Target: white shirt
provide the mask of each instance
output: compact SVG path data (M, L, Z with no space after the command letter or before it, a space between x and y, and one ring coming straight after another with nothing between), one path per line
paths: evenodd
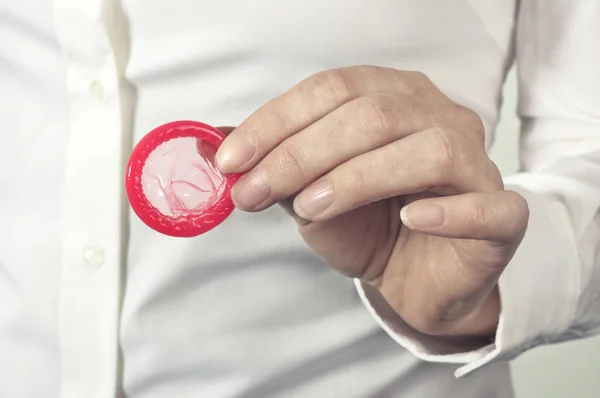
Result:
M0 396L13 398L302 397L512 397L506 361L535 346L595 334L600 326L600 4L593 0L451 1L368 0L242 1L46 0L2 0L0 12ZM495 344L477 348L417 334L361 289L319 262L298 236L292 221L278 207L257 215L237 212L216 230L195 239L168 238L149 229L130 213L123 190L124 163L134 143L158 124L180 119L194 119L214 125L235 125L265 102L312 73L338 66L368 64L424 71L451 98L477 111L486 125L488 146L493 140L504 76L516 57L520 79L519 114L523 119L522 172L506 178L507 187L525 194L532 212L528 234L500 282L502 313Z

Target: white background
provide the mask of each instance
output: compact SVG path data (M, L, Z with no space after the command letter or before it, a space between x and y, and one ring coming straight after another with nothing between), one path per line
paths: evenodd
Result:
M512 365L515 387L517 398L600 398L600 337L595 337L568 343L533 349L514 361ZM505 175L515 173L518 169L518 140L519 122L515 114L516 104L516 85L514 75L511 72L504 91L504 103L502 117L496 135L496 140L491 152L491 156Z

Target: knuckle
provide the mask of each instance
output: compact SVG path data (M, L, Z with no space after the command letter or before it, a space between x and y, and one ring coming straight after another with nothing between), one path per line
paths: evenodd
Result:
M382 157L379 164L381 164L380 170L384 172L380 172L382 184L381 189L388 192L391 187L398 189L402 189L402 186L396 185L397 181L396 177L390 177L388 173L396 173L399 171L407 168L407 164L406 157L402 156L399 150L391 155Z
M294 129L295 123L294 119L290 113L285 107L275 107L270 108L270 116L269 120L274 122L271 129L275 129L281 131L291 131ZM255 126L255 131L266 130L266 126Z
M338 178L340 178L340 186L345 188L344 190L347 192L360 192L366 189L369 183L369 182L373 180L371 173L363 168L355 165L348 164L346 169L342 172L338 173Z
M490 190L495 191L504 189L504 183L501 172L497 164L493 162L485 152L481 155L484 156L488 167L488 171L486 175L488 176L488 180L487 180Z
M525 233L529 219L529 207L526 200L519 194L513 191L499 191L495 193L491 193L471 199L468 204L469 212L464 215L466 224L472 226L473 234L472 238L479 239L484 239L490 234L490 227L494 228L493 232L495 237L492 239L504 244L513 244L521 240Z
M435 183L444 182L460 165L461 161L455 140L454 134L448 130L440 128L434 128L429 131L430 133L426 144L428 148L428 152L432 159L430 174Z
M415 71L411 70L402 72L402 91L412 97L422 99L433 93L437 93L439 91L437 88L426 74L420 71Z
M323 71L313 75L313 84L321 91L321 95L329 96L340 102L345 102L352 98L353 88L349 74L347 70L340 68L334 69Z
M371 76L384 73L390 69L388 68L363 64L364 65L359 65L351 67L343 67L339 69L343 71L351 70L361 75Z
M435 128L431 130L432 132L433 142L437 161L440 166L445 167L449 165L454 159L454 153L455 151L449 131L441 128Z
M476 112L462 105L456 104L458 108L458 112L456 112L459 121L462 127L462 131L464 131L473 139L480 143L484 143L485 139L485 127L482 120Z
M530 210L529 205L526 199L521 195L515 191L509 190L504 192L510 197L514 207L513 209L515 222L513 234L514 235L521 237L524 235L528 225L530 214Z
M430 85L432 83L428 76L424 73L420 71L407 71L406 74L408 78L408 80L412 82L414 87L416 88Z
M274 167L277 173L283 175L290 173L304 178L306 173L307 158L308 154L302 148L302 146L283 143L276 148L274 156Z
M387 95L378 95L374 96L364 96L359 98L356 103L355 116L360 127L370 133L377 132L388 131L391 124L393 104L393 101L391 97Z
M486 225L491 218L492 218L490 212L492 211L480 200L476 200L478 201L474 201L470 207L470 212L468 213L469 219L470 224L479 226Z
M404 87L406 91L410 93L415 91L419 89L423 84L428 81L428 78L423 72L414 70L405 70L401 71L401 75Z

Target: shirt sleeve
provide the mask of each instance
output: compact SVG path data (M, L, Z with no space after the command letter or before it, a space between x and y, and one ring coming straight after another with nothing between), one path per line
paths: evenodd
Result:
M600 331L600 0L521 0L518 16L516 39L517 72L519 87L518 114L522 121L521 158L521 172L505 178L505 187L519 192L528 200L531 215L527 233L516 254L499 280L501 312L495 340L492 344L437 338L424 335L411 328L368 286L355 281L360 296L368 309L382 328L398 343L423 360L461 364L455 375L461 377L492 361L513 359L523 352L537 346L590 336Z

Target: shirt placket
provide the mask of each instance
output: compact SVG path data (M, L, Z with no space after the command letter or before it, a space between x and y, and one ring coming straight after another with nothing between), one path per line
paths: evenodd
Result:
M118 68L103 18L109 6L101 0L56 0L54 4L56 30L67 65L67 86L70 110L68 151L65 161L65 179L63 244L60 295L61 398L104 398L117 396L119 375L118 328L124 243L123 214L123 130Z

